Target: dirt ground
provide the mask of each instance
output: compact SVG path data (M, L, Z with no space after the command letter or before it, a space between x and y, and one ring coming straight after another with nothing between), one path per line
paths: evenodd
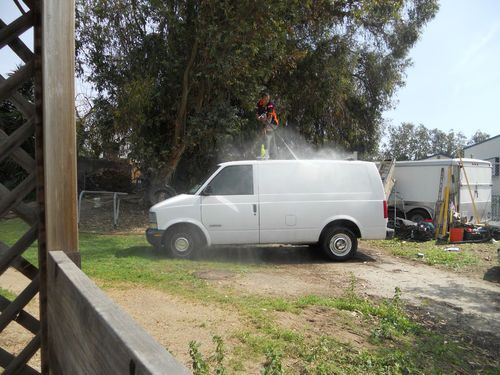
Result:
M212 249L202 257L220 261L247 263L264 263L271 266L257 272L236 273L215 271L209 269L194 274L221 290L231 288L242 294L271 295L289 297L314 294L328 296L338 296L347 289L353 276L356 280L355 287L358 293L377 298L394 296L395 287L399 287L411 313L426 326L457 336L464 337L488 351L493 358L500 359L500 279L490 277L488 281L397 258L367 247L362 244L355 259L342 263L328 262L319 254L306 247L295 246L251 247L236 248L222 247ZM192 340L205 343L201 350L208 352L214 349L210 345L213 334L220 335L228 346L237 345L234 335L242 325L238 312L186 301L161 291L127 287L106 289L107 294L126 311L157 340L189 367L188 343ZM283 327L311 326L311 332L325 330L356 346L368 346L367 338L362 329L357 329L361 323L356 314L340 312L341 316L333 316L331 311L319 308L307 308L300 314L278 313L276 319ZM30 338L20 334L21 329L13 322L0 337L0 345L7 345L15 350L20 347L19 342ZM0 286L14 292L21 291L26 282L23 276L10 270L0 278ZM245 364L248 370L253 369L258 373L258 364ZM494 275L499 275L498 265L489 271ZM36 314L36 308L29 306L32 313Z

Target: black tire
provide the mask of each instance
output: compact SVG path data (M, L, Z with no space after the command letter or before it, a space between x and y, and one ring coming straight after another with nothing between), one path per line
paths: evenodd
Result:
M424 220L425 219L430 219L430 216L426 210L422 209L413 209L415 210L411 210L407 216L407 219L416 223L418 223Z
M331 260L338 261L343 261L351 259L355 254L357 250L358 244L357 238L350 229L343 227L330 227L332 228L327 228L321 237L320 242L321 247L326 256Z
M309 248L313 250L317 250L321 248L319 247L321 247L319 242L311 244L308 244Z
M194 256L200 245L200 241L197 234L192 230L188 228L184 227L178 227L170 230L166 233L164 241L164 248L167 253L176 258L186 259Z

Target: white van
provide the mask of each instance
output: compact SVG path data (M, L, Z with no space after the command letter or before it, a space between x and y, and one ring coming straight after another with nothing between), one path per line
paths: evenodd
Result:
M374 163L356 161L305 160L245 161L221 163L213 174L190 194L178 195L157 204L150 209L150 227L146 232L147 241L158 249L165 250L176 257L187 258L198 248L212 245L235 244L318 244L332 260L345 260L353 257L357 249L357 238L382 239L386 238L387 208L381 178Z

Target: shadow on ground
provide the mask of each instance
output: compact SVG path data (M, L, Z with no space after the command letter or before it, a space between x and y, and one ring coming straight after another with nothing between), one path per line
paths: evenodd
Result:
M254 264L321 264L330 262L319 249L307 246L286 246L280 245L278 246L216 246L205 249L195 256L191 261L209 261L233 263ZM148 258L168 258L168 255L155 252L152 247L137 246L128 248L116 250L114 255L119 258L124 257L134 257L138 256ZM356 254L355 257L347 262L354 263L375 262L376 260L363 250L359 250Z
M496 266L487 270L483 277L484 280L489 281L495 283L500 283L500 266Z
M466 286L452 282L450 282L446 285L430 284L424 289L418 287L410 288L406 288L407 292L414 295L425 295L428 302L427 307L431 309L435 307L437 311L446 312L447 316L468 325L472 326L477 330L486 332L492 330L496 332L500 332L500 322L497 318L500 314L500 290L496 291L473 286ZM473 314L465 314L460 306L467 306L467 309Z

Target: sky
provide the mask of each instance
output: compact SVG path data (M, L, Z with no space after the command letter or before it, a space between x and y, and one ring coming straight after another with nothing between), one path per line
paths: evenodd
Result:
M460 131L468 137L472 136L478 129L492 136L500 134L500 0L440 0L440 9L435 18L426 25L420 39L410 53L413 64L406 72L406 85L396 93L396 105L393 110L385 112L384 116L387 121L395 125L405 122L424 125L428 128L437 128L447 132L451 129Z
M385 112L384 117L388 124L398 125L403 122L422 124L428 128L437 128L447 132L452 129L461 132L469 139L478 129L492 136L500 134L500 0L440 0L440 9L435 18L426 25L419 40L409 54L414 64L406 70L406 84L396 92L393 109ZM0 50L0 74L5 75L22 62L6 47ZM0 0L0 16L5 22L9 23L20 15L12 0ZM32 32L28 31L22 37L26 44L32 48ZM76 85L77 92L89 92L90 88L77 80Z

